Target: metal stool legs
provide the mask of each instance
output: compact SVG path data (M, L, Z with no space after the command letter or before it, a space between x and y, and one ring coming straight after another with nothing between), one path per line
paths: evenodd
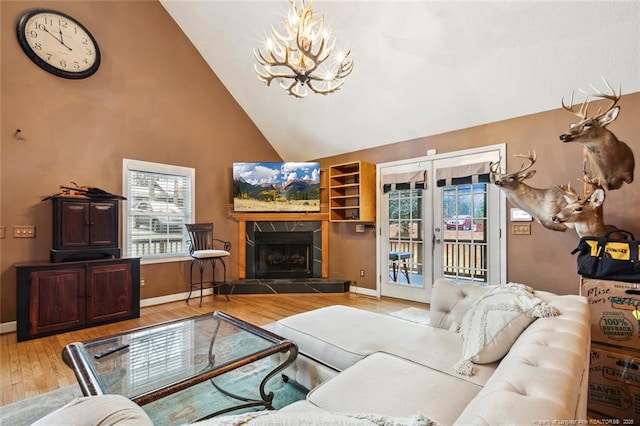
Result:
M193 259L190 266L190 291L185 303L188 303L191 297L193 289L198 285L193 283L193 267L195 263L198 263L200 275L199 291L200 289L199 307L202 307L202 301L204 285L203 278L207 263L211 262L212 268L212 282L211 286L213 295L215 296L215 290L224 285L226 288L226 265L223 259L219 258L207 258L203 259ZM223 283L216 284L215 277L216 261L219 260L222 262L224 275ZM230 301L227 293L223 293L228 301Z

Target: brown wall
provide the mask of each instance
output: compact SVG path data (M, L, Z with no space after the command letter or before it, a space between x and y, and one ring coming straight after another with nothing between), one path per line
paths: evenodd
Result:
M122 193L122 158L128 158L196 168L196 220L215 222L218 235L237 245L237 223L227 218L232 161L281 161L279 157L157 1L59 2L1 1L1 117L0 224L7 227L8 238L0 240L0 322L15 321L15 263L48 260L51 243L51 205L40 200L72 182ZM530 184L540 187L567 183L581 176L581 146L561 143L557 136L566 130L573 117L560 110L553 111L324 159L321 166L353 160L362 160L377 163L422 156L432 147L440 153L506 142L509 171L518 166L509 156L532 148L538 151L537 173ZM22 52L14 36L16 21L23 12L33 7L49 7L75 16L92 31L101 49L104 61L95 76L79 81L61 79L39 69ZM557 233L533 224L531 236L508 236L508 279L563 293L576 293L575 258L569 254L579 241L575 232ZM330 239L330 276L351 279L358 287L375 288L375 236L372 231L357 235L352 224L332 223ZM147 284L142 290L142 299L186 291L187 262L144 265L141 272ZM607 194L605 207L606 221L640 234L638 219L640 193L637 182ZM640 93L623 97L621 116L609 127L632 147L637 156L640 151ZM14 239L10 236L13 225L36 225L36 239ZM237 277L237 252L233 251L228 277ZM12 135L20 128L26 140L18 141ZM359 269L366 269L366 278L359 278Z
M569 123L575 122L575 117L560 109L466 129L322 159L322 167L334 164L357 160L367 161L375 164L410 158L425 156L428 149L436 149L438 154L506 142L507 152L507 171L518 170L521 161L512 158L513 154L536 150L538 159L534 167L537 171L536 175L528 181L529 185L540 188L569 183L580 185L577 179L582 177L582 146L575 143L562 143L558 136L567 131ZM538 289L567 294L577 294L579 277L576 273L576 258L569 253L577 246L579 238L575 231L558 232L547 230L534 221L531 236L515 236L510 233L511 223L507 222L507 277L509 281L525 283ZM355 234L354 224L333 224L330 229L330 274L357 282L359 287L375 289L376 243L373 231ZM604 208L605 221L632 232L640 238L640 174L636 171L636 181L617 190L607 192ZM640 93L625 96L620 100L621 112L619 118L608 127L635 152L636 162L640 161ZM365 278L359 278L359 269L367 270ZM559 103L562 94L558 94Z
M52 242L51 203L40 201L72 181L82 185L98 187L114 193L122 193L122 159L127 158L196 168L196 221L214 221L218 237L236 239L237 223L227 219L227 208L231 200L231 166L233 161L281 161L279 156L235 101L158 1L55 2L2 1L1 5L1 108L1 139L2 147L0 224L7 227L7 238L1 241L0 323L15 320L15 262L47 261ZM26 10L38 7L51 8L74 16L92 32L102 51L102 65L96 74L84 80L67 80L49 74L32 63L19 47L15 34L16 21ZM143 265L141 272L147 283L142 289L142 299L186 291L187 262ZM15 225L36 225L36 239L12 239L11 228ZM230 277L237 273L237 258L231 257ZM12 135L20 128L26 140L16 140Z

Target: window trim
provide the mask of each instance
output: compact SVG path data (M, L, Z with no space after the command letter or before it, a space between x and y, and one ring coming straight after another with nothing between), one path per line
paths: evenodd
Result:
M195 169L188 167L123 158L122 177L124 195L127 199L123 201L122 220L122 240L123 252L125 256L129 256L127 235L129 222L129 208L130 190L128 182L128 171L135 170L156 173L187 176L191 181L191 189L189 210L191 215L191 222L195 222ZM166 263L190 260L191 258L186 251L183 255L171 254L156 256L140 256L140 262L142 265L149 264Z

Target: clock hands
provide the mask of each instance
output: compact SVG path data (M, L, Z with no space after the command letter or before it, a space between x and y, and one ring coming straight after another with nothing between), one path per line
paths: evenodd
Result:
M53 38L59 42L69 50L72 51L72 48L71 48L64 43L62 37L62 32L60 29L60 39L59 39L45 27L43 27L44 31L52 36Z

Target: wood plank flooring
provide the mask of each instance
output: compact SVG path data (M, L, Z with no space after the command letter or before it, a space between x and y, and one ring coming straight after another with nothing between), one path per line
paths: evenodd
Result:
M332 293L326 294L233 295L230 302L219 296L214 298L210 296L205 297L202 308L197 307L197 300L188 305L183 301L142 308L140 318L99 326L18 343L14 332L0 335L0 406L73 384L77 382L72 370L63 363L61 355L63 348L71 342L82 341L109 335L139 327L219 310L238 317L256 325L265 325L287 316L329 305L341 304L387 314L411 306L429 308L425 304L384 297L379 299L348 293Z

